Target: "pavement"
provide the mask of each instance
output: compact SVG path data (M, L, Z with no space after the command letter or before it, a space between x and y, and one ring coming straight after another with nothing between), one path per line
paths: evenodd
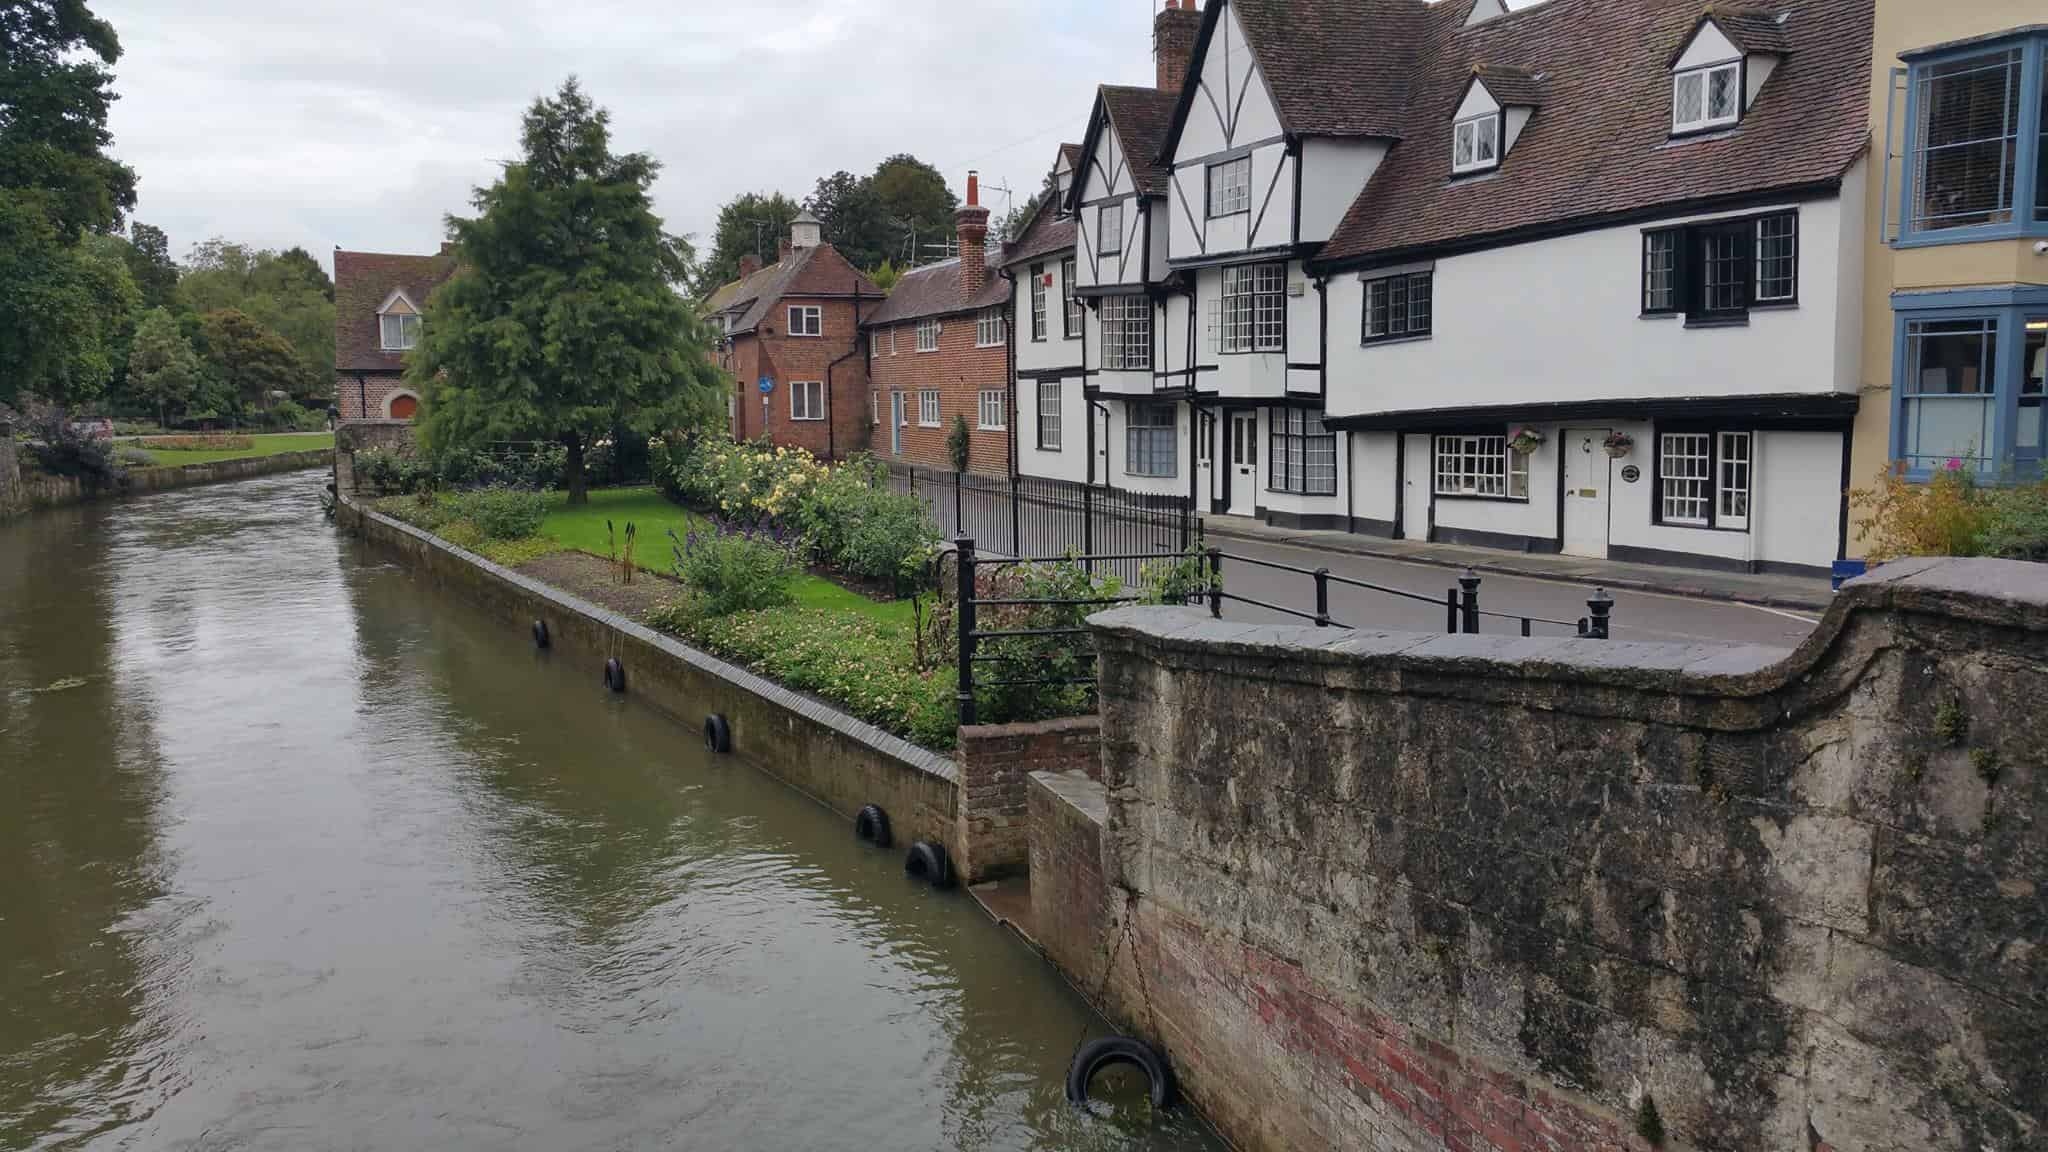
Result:
M1282 529L1239 517L1207 516L1202 521L1205 535L1215 539L1289 545L1312 550L1509 575L1559 581L1812 612L1823 612L1834 597L1829 579L1779 574L1749 574L1508 551L1490 548L1376 538L1341 532Z

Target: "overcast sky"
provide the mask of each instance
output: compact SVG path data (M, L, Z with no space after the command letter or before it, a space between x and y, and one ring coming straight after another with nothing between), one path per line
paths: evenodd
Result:
M135 219L165 228L180 259L194 242L216 235L265 247L303 246L328 264L330 250L432 251L448 212L467 213L470 189L495 179L497 164L516 155L517 120L525 105L573 73L612 115L615 147L650 152L665 164L655 201L672 231L707 236L718 205L743 190L779 190L801 200L820 176L842 168L862 174L887 154L908 151L939 167L959 194L969 167L981 169L984 189L1007 183L1021 197L1039 184L1059 142L1081 137L1096 83L1151 83L1150 23L1154 0L318 0L94 0L93 9L116 26L124 47L111 123L117 153L141 178Z

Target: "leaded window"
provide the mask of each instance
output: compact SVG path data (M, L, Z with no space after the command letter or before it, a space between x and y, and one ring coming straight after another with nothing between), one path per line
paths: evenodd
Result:
M1246 156L1210 165L1207 169L1207 216L1213 218L1249 212L1250 194L1250 157Z
M1364 284L1362 333L1364 342L1426 336L1432 331L1432 272L1423 271L1367 279Z

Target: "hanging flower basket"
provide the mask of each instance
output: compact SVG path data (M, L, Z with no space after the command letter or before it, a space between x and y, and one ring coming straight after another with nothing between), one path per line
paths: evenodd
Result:
M1509 435L1508 444L1511 449L1521 455L1531 455L1546 439L1540 431L1526 426L1515 430Z
M1602 444L1610 458L1621 459L1629 455L1634 446L1634 439L1625 432L1614 431L1609 433Z

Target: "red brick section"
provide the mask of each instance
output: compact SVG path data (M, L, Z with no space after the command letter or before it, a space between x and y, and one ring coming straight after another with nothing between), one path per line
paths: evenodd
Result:
M385 419L387 398L397 391L414 391L407 387L399 374L387 372L336 372L336 406L342 421Z
M1008 429L984 430L979 427L979 395L985 389L1005 392L1005 423L1010 422L1006 344L978 347L976 316L969 312L940 317L941 329L937 352L916 352L916 321L894 325L896 355L890 355L888 328L870 332L882 353L871 361L871 387L878 392L877 407L882 424L874 428L873 445L877 456L938 469L952 468L945 444L955 414L965 418L970 431L969 470L1006 476L1008 467ZM889 428L891 391L904 392L904 418L901 455L893 454ZM938 427L919 426L918 391L931 388L940 392L940 418Z
M1061 793L1078 781L1078 776L1042 773L1027 780L1028 798L1031 914L1029 935L1055 965L1092 995L1105 964L1108 923L1101 855L1101 823L1099 814L1084 812ZM1078 789L1100 796L1099 784Z
M404 366L403 354L383 351L378 310L394 290L403 289L413 304L424 312L433 290L453 272L455 266L452 245L445 245L434 255L419 255L334 251L336 403L341 419L383 419L385 398L400 387L398 382Z
M1098 718L1091 716L1032 723L962 727L955 757L959 766L959 859L955 862L969 884L1024 869L1028 858L1027 832L1028 828L1027 781L1031 772L1081 771L1100 778Z
M853 300L783 296L754 333L735 335L726 365L733 374L736 409L735 436L745 441L766 435L774 444L801 447L822 458L842 458L867 449L869 440L867 367L858 347L858 327ZM791 414L791 391L794 381L830 382L826 403L827 420L794 420ZM813 303L822 309L822 336L793 338L786 333L787 307ZM776 382L765 410L757 382L766 375ZM863 312L880 302L863 300Z
M1156 74L1155 87L1164 92L1177 94L1187 73L1202 22L1196 0L1167 0L1166 6L1155 18L1153 42Z

